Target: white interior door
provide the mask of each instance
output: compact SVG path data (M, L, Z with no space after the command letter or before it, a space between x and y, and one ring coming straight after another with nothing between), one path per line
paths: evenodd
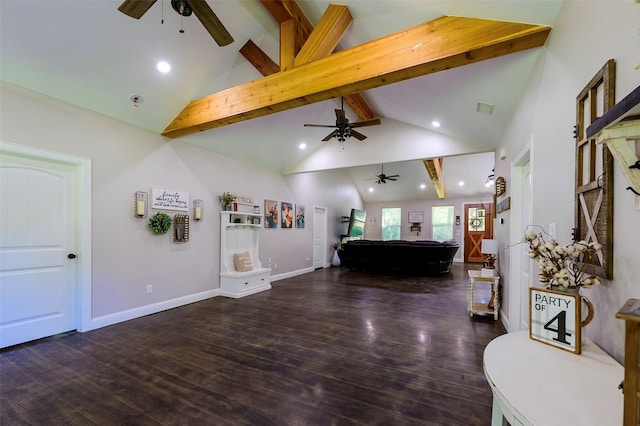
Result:
M515 157L511 165L512 195L511 206L510 241L510 250L509 257L510 269L508 286L504 288L504 300L508 301L508 329L510 333L528 328L529 307L528 303L531 278L531 260L528 256L526 243L522 245L521 241L525 228L532 223L532 207L534 202L532 188L532 174L534 157L533 153L533 137L532 135Z
M520 330L525 330L529 329L529 288L531 285L531 259L528 254L529 249L527 244L519 244L520 250L521 263L520 274L521 278L520 283L521 287L520 296ZM522 166L522 198L521 223L527 225L531 224L530 214L531 202L531 184L530 163L528 162Z
M76 246L76 175L74 166L2 153L0 160L0 348L76 329L77 325L77 303L75 254Z
M326 208L314 206L313 231L313 268L318 269L324 267L325 262L326 244Z

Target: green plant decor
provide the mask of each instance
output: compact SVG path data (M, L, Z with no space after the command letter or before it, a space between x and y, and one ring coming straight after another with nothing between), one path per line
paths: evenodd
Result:
M149 219L149 226L153 231L154 234L159 235L164 234L171 228L172 220L170 216L162 212L158 212Z

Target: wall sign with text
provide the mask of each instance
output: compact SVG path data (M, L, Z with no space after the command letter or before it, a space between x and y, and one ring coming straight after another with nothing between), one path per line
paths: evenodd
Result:
M415 211L413 212L409 212L408 215L408 221L411 223L423 223L424 219L424 212L420 211Z
M189 193L152 188L152 208L157 209L169 210L188 211L189 209Z
M540 288L530 288L530 316L529 320L530 338L577 354L581 354L581 296L577 294L571 294Z

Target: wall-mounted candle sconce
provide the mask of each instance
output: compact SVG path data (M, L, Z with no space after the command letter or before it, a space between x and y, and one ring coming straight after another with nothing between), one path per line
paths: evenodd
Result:
M139 219L143 219L147 218L148 206L148 192L139 191L135 193L134 213L134 217Z
M193 202L193 209L194 209L193 213L193 217L195 221L201 221L203 218L203 201L200 199L195 199Z

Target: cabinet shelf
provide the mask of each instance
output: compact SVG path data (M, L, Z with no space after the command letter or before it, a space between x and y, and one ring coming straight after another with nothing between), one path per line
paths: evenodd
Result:
M262 215L258 213L231 211L221 211L220 257L220 289L221 295L234 298L242 297L262 291L271 289L269 268L263 268L259 256L259 238L262 225ZM237 272L234 261L234 255L247 252L251 260L252 269L248 271Z

